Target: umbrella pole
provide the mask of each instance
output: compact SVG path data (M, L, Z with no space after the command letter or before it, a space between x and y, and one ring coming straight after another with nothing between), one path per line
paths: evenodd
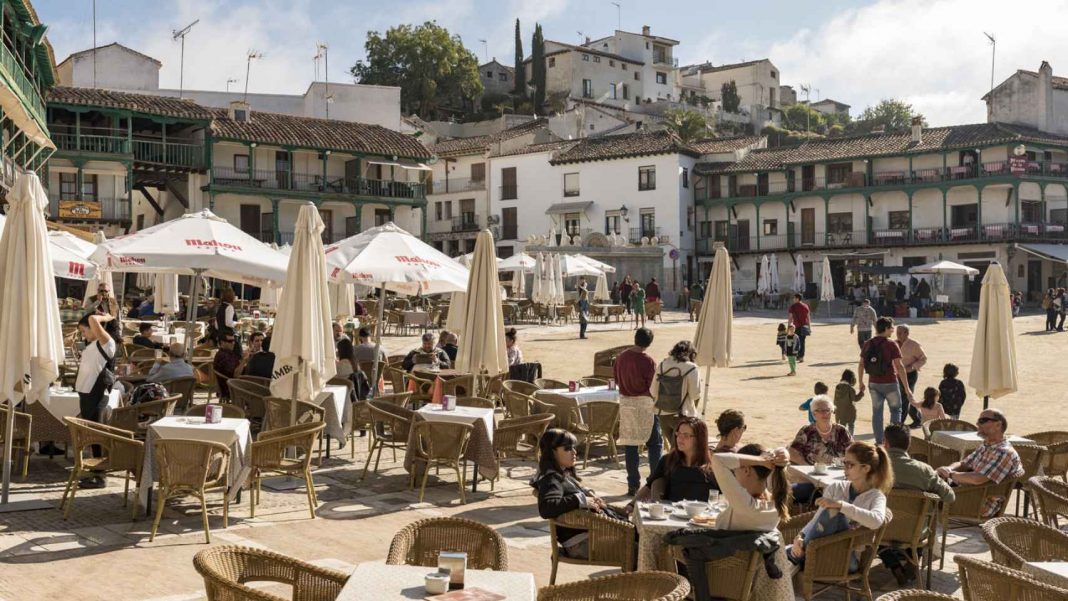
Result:
M386 296L386 285L383 281L381 288L381 292L378 303L378 312L376 328L376 342L373 360L372 375L372 379L370 383L370 391L369 395L372 400L375 397L377 392L379 375L378 371L379 367L381 351L381 340L384 324L383 325L384 307ZM396 394L404 391L395 391Z
M987 410L989 407L989 399L990 399L989 395L985 395L983 401L983 410Z
M195 339L196 329L194 320L197 301L198 287L198 283L202 270L194 270L194 272L191 283L190 300L187 309L187 322L188 326L185 338L185 351L186 357L192 364L191 357L192 350L195 345L195 340L193 340L191 345L190 332Z
M13 454L14 412L15 403L12 399L8 399L8 405L7 418L5 421L5 434L3 450L2 491L0 494L0 504L6 505L9 500L9 492L11 477Z
M703 397L702 400L702 407L701 412L703 417L705 415L707 407L709 386L710 382L711 366L706 366Z

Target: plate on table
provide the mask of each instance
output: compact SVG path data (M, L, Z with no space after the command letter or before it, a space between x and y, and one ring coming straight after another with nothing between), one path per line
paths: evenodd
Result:
M708 514L701 514L688 520L686 524L696 527L715 527L718 515Z
M657 518L646 512L644 519L651 521L665 521L670 517L666 514L661 517Z

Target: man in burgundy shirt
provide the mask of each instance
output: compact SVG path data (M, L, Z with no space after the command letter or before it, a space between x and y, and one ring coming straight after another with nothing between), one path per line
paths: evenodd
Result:
M795 332L799 340L797 352L797 358L798 362L804 362L806 347L805 340L811 333L810 308L803 302L801 294L794 294L793 301L788 310L788 323L795 325Z
M647 447L650 471L655 469L660 460L662 449L662 439L651 390L656 372L656 362L645 352L653 340L653 332L647 328L639 328L635 333L634 346L619 355L614 363L614 377L620 393L620 427L618 442L624 449L628 486L628 497L636 494L640 484L639 461L639 446L645 443Z
M873 410L872 423L876 444L882 444L884 431L883 420L883 408L884 402L889 405L890 419L891 423L899 423L903 416L902 408L905 401L912 403L914 398L908 383L900 349L896 341L891 338L894 331L894 321L888 317L881 317L876 322L876 335L865 343L862 349L857 374L860 393L865 391L864 377L868 374L870 395ZM907 398L902 400L902 393Z

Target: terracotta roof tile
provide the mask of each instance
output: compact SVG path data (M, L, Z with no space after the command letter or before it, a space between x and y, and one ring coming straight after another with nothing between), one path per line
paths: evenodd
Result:
M720 138L712 138L693 141L687 144L693 149L701 154L713 154L731 152L756 145L762 144L765 140L765 136L736 136L738 137Z
M146 114L200 120L210 120L213 116L210 110L191 101L173 97L131 93L92 88L84 88L57 86L50 90L46 102L66 104L94 106L126 110Z
M545 127L547 122L545 119L538 118L506 129L494 134L464 138L456 138L440 141L430 146L430 151L440 157L451 157L485 153L493 143L508 140L534 132Z
M642 132L585 139L553 159L552 164L559 164L672 153L680 153L692 156L700 156L696 151L682 143L678 137L668 131L661 130L649 132Z
M547 43L554 44L562 48L551 50L545 53L545 57L561 54L567 52L577 52L600 56L636 65L644 65L642 61L629 58L616 54L588 47L569 44L553 40L546 40ZM532 59L528 57L524 62L528 62Z
M489 155L492 157L504 157L552 151L556 150L565 151L579 142L572 140L561 140L551 142L532 144L511 149L501 152L494 152Z

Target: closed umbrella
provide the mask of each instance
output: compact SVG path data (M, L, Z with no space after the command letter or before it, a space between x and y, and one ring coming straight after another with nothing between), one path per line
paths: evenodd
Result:
M513 270L512 292L512 296L517 299L523 299L525 296L525 275L524 270L520 269Z
M769 293L772 295L778 295L780 291L779 265L778 264L777 253L773 253L770 255L769 266Z
M824 256L821 270L820 295L821 301L827 305L827 314L830 315L830 301L835 300L835 294L833 281L830 264L829 257Z
M543 292L545 304L554 304L556 296L556 283L555 272L557 268L552 253L546 253L544 261L545 286Z
M557 247L557 236L556 231L554 226L550 231L549 238L545 246L550 247Z
M44 215L48 207L48 198L35 173L18 174L14 190L7 196L8 216L0 242L0 325L0 346L4 351L0 356L0 400L7 399L9 407L4 436L1 503L8 504L14 427L14 405L23 395L29 403L37 401L48 385L59 377L59 366L65 358L53 268Z
M603 272L597 279L596 286L593 296L594 301L606 301L610 300L610 294L608 289L607 278Z
M554 255L553 261L552 261L554 269L554 303L561 305L565 303L565 290L563 280L563 275L562 262L559 255Z
M271 388L272 395L311 402L336 371L336 354L333 339L326 263L321 235L325 226L314 204L308 203L300 207L295 226L293 248L289 260L285 279L287 290L281 301L274 324L270 348L276 357ZM293 403L294 417L297 406Z
M492 234L484 229L477 237L469 276L465 318L456 359L458 370L480 374L498 374L507 370L507 363L502 305L496 265L495 247Z
M806 286L806 281L803 263L800 259L800 257L795 257L795 270L793 284L794 291L799 294L804 295Z
M156 313L170 316L174 314L178 311L179 303L178 274L167 274L161 273L155 275L153 298L153 305Z
M262 310L276 312L282 293L282 286L275 287L269 284L262 287L260 294L259 305Z
M759 295L766 295L769 291L768 273L769 269L769 261L767 255L762 255L760 262L760 272L758 276L757 286L756 290Z
M984 397L984 409L988 407L989 397L998 398L1018 390L1015 338L1011 307L1010 287L1000 264L991 262L981 283L980 300L970 373L968 382L976 391L977 395Z
M730 268L730 260L726 248L721 247L717 250L706 290L694 342L697 364L706 368L702 409L702 415L707 407L711 367L724 368L730 365L732 346L733 297Z
M344 320L353 318L355 305L355 292L353 284L337 284L331 283L328 285L330 292L330 314L332 319Z
M464 292L453 292L450 299L449 310L446 322L446 329L451 332L456 333L461 332L464 327L466 312L467 294Z
M543 254L539 252L536 257L534 272L532 280L531 300L536 303L544 303L545 264Z

